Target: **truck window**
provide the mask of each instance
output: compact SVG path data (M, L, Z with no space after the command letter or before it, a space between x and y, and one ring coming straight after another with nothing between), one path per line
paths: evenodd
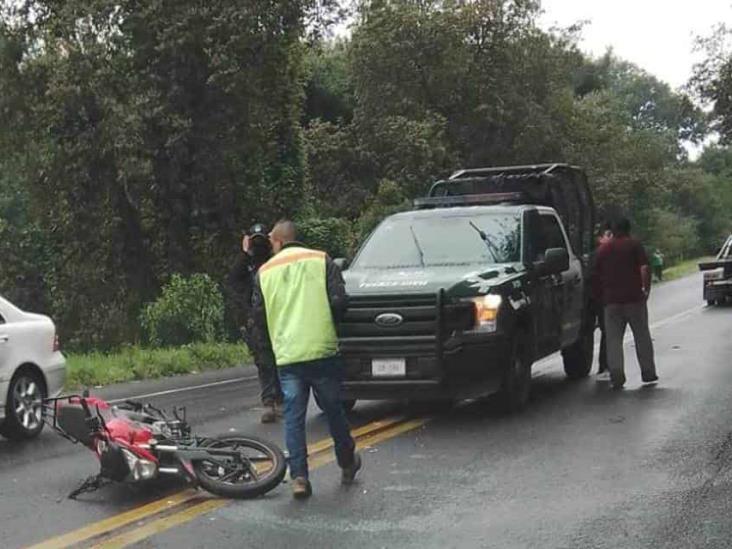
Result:
M512 214L449 211L445 213L421 216L399 216L386 219L373 233L354 260L352 269L412 268L463 265L482 265L520 262L520 215Z
M548 214L542 214L540 217L542 230L546 236L546 248L566 248L566 242L563 233L556 217Z
M564 235L556 217L550 214L542 214L538 216L538 225L536 228L535 234L531 235L531 247L532 261L542 261L544 257L546 250L552 248L561 248L568 249Z

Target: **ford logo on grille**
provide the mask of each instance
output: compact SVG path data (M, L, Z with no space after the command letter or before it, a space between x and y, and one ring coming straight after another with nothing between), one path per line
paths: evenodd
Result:
M375 323L380 326L387 327L393 327L401 325L405 319L401 315L394 313L384 313L379 315L375 319Z

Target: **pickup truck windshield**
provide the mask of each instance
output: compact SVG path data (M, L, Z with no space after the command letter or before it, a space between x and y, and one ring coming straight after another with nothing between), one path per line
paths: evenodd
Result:
M512 263L520 261L520 215L461 213L430 217L397 217L385 220L373 233L353 263L352 268L358 269L395 268Z

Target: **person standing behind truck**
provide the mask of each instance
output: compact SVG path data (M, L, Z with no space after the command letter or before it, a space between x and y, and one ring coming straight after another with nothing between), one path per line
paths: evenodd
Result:
M622 218L613 223L613 238L601 246L597 253L595 268L595 274L604 306L604 316L607 339L607 357L613 389L622 389L625 383L623 341L626 328L630 323L635 342L637 356L644 383L652 383L658 380L654 358L654 350L649 328L647 304L651 286L651 276L646 253L641 243L630 236L630 223L628 219Z
M274 357L266 335L260 332L254 322L252 303L255 276L258 271L273 255L267 231L264 225L257 223L250 228L242 238L242 252L228 276L228 286L234 300L243 311L244 326L242 330L244 338L253 357L257 369L262 401L264 408L261 418L261 423L273 423L281 413L283 396L275 365Z
M663 281L664 256L657 247L651 257L651 264L653 271L654 275L658 281Z
M290 221L280 221L269 235L275 256L262 266L256 278L253 303L257 322L261 330L269 334L284 393L285 436L294 498L304 499L312 494L308 471L305 421L311 388L326 416L334 444L337 462L342 471L341 483L345 485L351 484L361 465L340 398L343 366L339 358L336 323L346 311L347 301L344 282L340 269L324 252L309 249L296 241L296 226Z
M601 292L597 283L593 288L591 305L593 313L596 319L596 324L601 333L601 338L598 359L599 366L598 371L598 376L603 376L597 379L609 380L609 375L607 361L607 341L604 318L604 310ZM601 228L600 234L598 235L596 253L599 248L611 240L613 235L609 222L605 222ZM598 276L594 276L592 280L597 280ZM593 257L593 263L597 258ZM593 271L596 269L593 264Z

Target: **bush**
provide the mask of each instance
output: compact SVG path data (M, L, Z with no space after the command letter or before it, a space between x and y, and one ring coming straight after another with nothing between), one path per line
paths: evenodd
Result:
M352 229L351 225L347 220L339 218L327 218L311 217L298 221L299 239L307 246L327 252L331 257L336 258L345 257L351 248L352 236Z
M141 323L148 342L154 346L174 346L197 342L212 342L222 337L224 332L224 306L222 294L215 282L206 274L195 274L187 279L177 274L172 276L168 284L163 288L162 295L153 303L146 305L141 316Z

